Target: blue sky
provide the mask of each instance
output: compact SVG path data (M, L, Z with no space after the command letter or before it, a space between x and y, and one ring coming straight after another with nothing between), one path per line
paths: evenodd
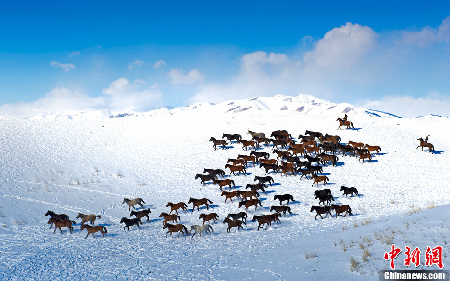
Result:
M402 115L444 114L450 116L450 17L450 1L366 1L9 1L0 5L0 114L46 113L54 111L108 108L117 111L130 110L146 110L163 106L180 106L203 101L217 102L228 99L248 98L258 96L309 94L336 102L345 102L388 111Z

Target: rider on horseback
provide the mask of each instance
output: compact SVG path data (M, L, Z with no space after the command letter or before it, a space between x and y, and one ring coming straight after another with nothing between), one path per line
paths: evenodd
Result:
M347 115L346 113L342 119L344 122L347 121L348 116Z

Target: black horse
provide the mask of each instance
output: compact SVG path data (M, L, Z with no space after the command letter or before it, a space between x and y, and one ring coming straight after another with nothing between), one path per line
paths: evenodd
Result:
M274 164L272 164L260 163L260 168L264 168L266 172L266 174L270 171L268 170L272 170L276 173L278 170L278 165Z
M284 194L282 195L276 195L274 196L274 200L279 200L280 202L280 204L281 206L283 201L287 201L287 203L288 205L290 201L295 201L292 195L290 194Z
M255 176L254 181L259 181L259 183L264 183L268 182L270 185L271 187L273 182L274 184L274 181L272 177L271 176L267 176L261 177L259 176Z
M215 176L219 175L223 177L225 176L225 171L221 169L209 169L205 168L203 172L203 173L207 173L211 175Z
M260 183L256 184L248 184L246 185L246 189L250 188L252 190L256 192L256 191L260 190L265 193L266 193L265 188L266 187L263 183Z
M223 138L221 139L226 138L230 141L231 144L232 140L236 140L237 141L242 139L242 136L239 134L226 134L224 133L222 137Z
M331 201L334 201L334 199L332 195L330 194L319 194L318 198L319 200L319 206L322 202L325 206L325 201L326 203L327 204L331 204Z
M319 216L323 219L322 215L325 214L325 215L330 214L330 216L332 216L330 211L331 209L331 207L329 206L312 206L310 212L316 211L316 214L315 219Z
M260 158L268 159L270 156L270 154L266 152L263 152L253 151L249 153L251 154L249 155L252 155L259 159Z
M353 194L357 195L359 194L357 189L354 187L349 187L341 186L340 192L341 191L343 191L346 196L349 194L352 196L353 196Z
M236 214L228 214L226 218L230 218L234 220L237 220L242 219L243 223L246 224L247 217L247 213L245 212L240 212Z
M120 222L121 223L125 223L124 229L124 231L127 226L128 230L130 226L136 225L140 228L139 224L143 225L140 219L141 218L137 218L129 219L125 217L123 217Z
M217 179L216 175L206 174L207 175L200 174L196 174L195 179L201 178L199 179L201 179L201 183L204 184L205 184L206 181L214 180Z
M69 216L65 214L57 214L52 211L48 210L46 214L44 215L46 216L50 216L52 218L56 220L69 220Z

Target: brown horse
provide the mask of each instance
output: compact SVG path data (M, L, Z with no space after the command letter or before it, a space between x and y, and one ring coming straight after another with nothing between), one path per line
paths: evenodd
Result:
M199 199L193 198L191 197L188 202L188 204L190 203L194 204L193 205L192 213L197 206L198 211L201 205L206 205L208 211L209 207L213 207L209 204L213 204L214 203L210 200L206 198Z
M224 179L222 180L213 180L213 184L217 184L219 185L219 189L222 191L223 186L224 186L228 185L231 190L231 186L232 184L234 188L235 186L234 180L228 179Z
M245 166L243 166L239 165L235 166L228 164L226 164L225 166L225 170L227 167L233 175L236 175L235 172L238 172L238 176L241 172L245 175L246 174L246 170Z
M326 183L327 185L327 181L329 181L329 180L327 176L319 175L321 176L317 175L312 175L312 179L314 179L314 183L311 185L313 186L315 182L316 183L318 187L319 182L323 181L325 185Z
M95 237L94 233L100 231L104 237L107 232L107 231L106 227L102 226L90 226L86 224L82 224L80 229L82 230L87 229L88 233L85 239L92 233L92 235L95 239Z
M231 220L231 219L227 217L223 222L223 223L227 223L228 224L227 231L229 233L231 229L231 228L236 227L237 227L239 231L239 228L243 229L242 224L243 222L239 220Z
M171 209L172 210L168 213L172 213L172 211L175 211L178 215L178 209L180 209L180 208L186 211L187 211L187 207L188 207L184 202L180 202L175 204L171 202L167 203L166 207L170 207Z
M242 149L244 150L245 147L245 150L248 150L248 146L249 148L250 146L254 148L257 147L257 143L253 140L238 140L237 143L241 143L243 145Z
M241 159L229 159L228 158L227 163L231 163L236 166L236 165L240 165L244 166L245 164L245 160Z
M76 218L81 218L81 224L83 224L89 221L91 225L94 225L96 218L101 218L101 216L99 215L89 214L91 215L86 215L82 213L78 213L78 214Z
M237 196L243 199L250 198L250 200L253 196L256 200L259 196L259 194L256 190L244 191L239 191L238 189L237 194Z
M362 153L364 154L360 154L359 162L362 158L364 164L365 160L365 159L369 159L370 162L371 160L371 154L369 153Z
M429 143L422 139L424 138L418 138L420 139L416 139L420 141L420 144L416 149L420 147L422 148L422 150L423 152L423 148L426 147L429 149L429 152L435 151L434 146L430 143Z
M251 206L255 206L255 211L257 208L258 203L262 208L262 206L261 201L258 199L250 199L250 200L239 202L239 204L238 208L242 207L240 206L245 206L246 210L247 209Z
M62 227L68 227L70 231L71 234L73 230L72 224L76 224L76 223L70 220L57 220L53 218L50 218L48 222L48 224L54 224L55 226L55 228L54 233L55 233L57 228L59 228L62 234Z
M347 214L352 215L352 211L349 205L331 205L331 210L334 210L336 213L336 219L338 215L345 212L345 217Z
M163 217L164 219L163 224L164 224L170 221L178 222L179 219L180 221L180 216L179 216L176 214L168 214L164 212L162 212L159 217Z
M203 219L203 224L205 224L205 222L212 220L218 220L218 218L219 216L215 213L206 214L202 213L201 215L200 213L199 219Z
M238 194L237 191L232 191L228 192L226 191L222 191L221 196L225 196L225 203L229 198L231 202L233 202L232 199L233 197L237 197Z
M379 153L381 149L380 146L371 146L367 144L365 144L364 148L366 148L370 151L368 152L375 151L376 151L377 155Z
M340 124L338 128L339 130L341 126L347 126L347 129L352 128L354 129L354 126L352 122L350 121L345 120L347 121L345 121L341 118L337 118L336 121L339 121Z
M364 143L360 142L349 141L348 144L352 146L354 148L362 148L364 147Z
M189 232L187 228L182 224L177 224L175 225L167 223L163 226L163 229L168 228L166 235L170 233L170 235L174 232L180 232L179 235L183 233L185 234L189 234Z
M271 206L270 211L275 211L276 213L280 213L282 212L285 216L287 211L288 212L290 213L288 214L292 214L291 210L292 209L288 206L282 205L284 206Z
M129 210L130 212L132 206L134 210L135 209L134 205L140 205L144 210L143 202L145 205L145 203L142 198L129 199L125 198L124 199L122 203L122 204L127 203L127 205L129 206Z
M237 159L243 159L245 161L245 165L247 165L249 161L250 162L256 163L256 156L250 155L238 155Z

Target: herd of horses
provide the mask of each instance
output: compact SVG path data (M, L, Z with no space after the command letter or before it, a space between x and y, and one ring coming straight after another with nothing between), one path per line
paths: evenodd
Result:
M239 154L235 159L227 159L224 169L204 169L202 173L196 174L194 178L199 179L203 185L210 182L214 185L219 185L220 195L225 197L224 202L238 200L238 209L245 208L245 212L229 213L223 221L227 226L227 233L233 228L243 229L243 225L247 225L248 210L253 206L255 212L259 206L263 207L260 197L275 182L272 175L277 174L287 176L301 175L300 179L304 178L313 180L312 186L322 184L326 185L330 180L323 172L323 167L330 165L334 167L338 165L339 157L351 156L358 157L360 161L372 161L373 154L380 154L381 147L358 142L350 141L346 144L341 143L341 136L324 134L308 130L296 140L285 130L273 131L268 138L263 132L255 132L247 130L252 139L244 140L240 134L223 134L222 139L210 138L213 143L214 150L220 147L225 150L231 143L242 144L242 150L250 151L249 155ZM198 218L203 221L201 225L191 225L190 230L180 222L179 210L188 211L188 204L192 204L192 212L197 211L204 207L208 210L213 207L213 202L207 198L194 198L190 197L187 204L183 202L173 203L168 201L167 206L170 210L159 215L163 222L163 229L167 229L166 236L176 233L185 234L193 233L192 237L198 234L214 232L211 223L216 223L220 216L216 213L201 213ZM316 212L315 219L331 216L333 210L336 218L340 216L353 215L351 207L347 205L331 204L336 199L328 188L314 191L314 198L319 200L318 205L312 205L309 212ZM280 222L280 215L292 215L292 209L288 203L296 201L291 194L275 194L273 200L279 200L279 205L270 205L270 214L254 215L251 221L259 223L257 229ZM124 230L134 226L140 227L143 216L149 221L150 208L144 209L145 201L141 198L128 199L124 198L122 204L127 204L132 218L122 217L119 223L124 223ZM91 234L95 238L95 233L99 232L104 236L107 232L106 227L100 225L94 226L96 219L100 219L101 215L79 213L76 218L81 220L81 230L86 229L88 233L85 239ZM50 216L48 224L55 227L54 234L58 228L62 234L62 227L67 227L71 233L76 222L69 219L68 215L48 211L44 216ZM246 185L244 190L237 190L235 182L230 176L248 176L247 169L251 165L255 168L262 168L266 176L254 176L253 182ZM358 196L360 192L354 187L340 186L344 196ZM419 137L420 145L417 147L428 148L430 152L434 151L434 145ZM354 128L352 122L338 118L341 127ZM136 210L136 205L140 206L142 210ZM228 175L225 170L230 170ZM228 186L228 191L224 190Z

